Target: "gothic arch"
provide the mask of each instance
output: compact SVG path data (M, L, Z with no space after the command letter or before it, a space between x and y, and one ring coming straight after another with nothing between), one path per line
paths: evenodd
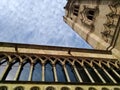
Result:
M103 63L101 63L104 68L104 69L107 73L107 74L111 80L115 83L120 82L119 78L120 80L120 76L116 74L115 70L113 69L111 69L110 64L102 62ZM108 65L109 65L109 66L108 67Z
M22 79L22 81L25 80L29 80L29 75L30 77L29 73L30 74L31 65L33 65L33 61L32 60L29 56L25 55L23 56L26 58L23 59L19 73L18 79L21 81Z
M75 65L77 70L79 74L82 79L83 82L91 82L89 78L87 73L86 73L84 65L83 65L79 62L77 61L73 64Z
M91 82L95 83L93 82L99 82L97 83L102 82L97 73L91 64L91 62L85 61L84 62L84 67L87 74L88 71L89 75L88 76L91 81Z
M70 60L66 59L64 61L64 65L67 61L68 62L72 65L72 62Z
M100 64L99 64L95 62L94 61L93 65L97 70L102 77L105 81L105 82L109 83L113 83L113 82L109 76L107 72L104 68L101 67L103 67L101 63L102 63L101 61Z
M47 58L44 63L45 65L49 62L52 66L53 65L53 61L52 60L48 58L48 60Z
M8 59L7 58L8 62L11 62L12 61L12 57L11 59L10 55L6 54L4 54Z
M57 58L56 62L55 63L58 61L60 62L63 67L64 64L64 59L62 62L60 58Z
M35 55L35 56L37 59L38 60L42 63L44 63L44 60L42 58Z
M35 81L42 81L42 63L41 63L39 59L38 61L38 57L37 59L34 63L34 66L32 72L32 79L30 80Z
M50 81L54 81L54 76L53 69L53 65L51 61L51 60L48 59L48 61L47 59L44 65L45 65L45 81L50 82Z
M76 62L80 64L80 66L83 66L83 64L76 59L73 64L75 65Z
M65 73L63 66L63 64L58 58L57 61L55 63L56 71L58 82L66 82L67 81Z
M65 67L69 76L70 81L73 82L77 82L77 78L75 74L74 68L71 62L68 62L68 60L66 60L65 65Z

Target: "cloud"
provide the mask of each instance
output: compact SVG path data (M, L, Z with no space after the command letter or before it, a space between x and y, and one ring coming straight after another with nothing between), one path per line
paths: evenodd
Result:
M68 25L64 23L63 19L64 11L63 7L65 6L66 2L66 0L25 0L0 0L0 37L0 41L7 42L12 42L23 43L44 45L61 46L72 47L87 48L91 48L86 42L71 29Z

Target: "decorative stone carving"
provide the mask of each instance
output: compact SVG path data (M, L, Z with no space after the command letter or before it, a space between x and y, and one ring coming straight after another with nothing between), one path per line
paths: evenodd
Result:
M82 22L88 24L89 25L93 25L94 22L99 10L98 7L88 8L90 7L84 6L84 8L82 12L81 13L82 18Z

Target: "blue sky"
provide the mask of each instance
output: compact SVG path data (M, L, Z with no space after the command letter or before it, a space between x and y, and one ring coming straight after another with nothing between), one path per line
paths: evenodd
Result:
M68 47L87 48L92 48L83 40L82 40L80 36L79 36L63 21L64 11L63 7L64 7L67 1L68 0L0 0L0 38L0 42L8 42L21 43L34 44L43 45L62 46Z

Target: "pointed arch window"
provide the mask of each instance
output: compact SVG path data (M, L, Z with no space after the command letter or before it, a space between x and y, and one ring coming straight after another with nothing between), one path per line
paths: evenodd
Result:
M26 61L23 65L20 75L19 79L20 81L24 81L28 80L30 69L30 65L29 61Z
M120 81L119 77L116 76L113 71L104 64L102 62L102 65L112 77L113 78L118 82L120 82ZM110 78L110 80L111 80L111 79Z
M98 75L97 75L93 69L89 64L85 62L84 64L90 75L91 75L95 82L101 83L102 82Z
M17 70L18 70L19 62L15 60L16 61L12 63L11 68L6 78L6 80L14 80Z
M45 65L45 81L51 82L49 81L54 81L53 69L51 64L50 61L47 61Z
M59 61L57 61L56 66L57 77L59 82L66 82L67 80L64 72L63 67Z
M7 65L7 61L8 63L7 59L2 59L0 62L0 78Z
M80 75L84 83L85 82L91 82L88 76L81 65L77 62L75 62L75 65L78 71L78 72Z
M34 66L33 75L32 77L32 81L41 81L42 79L42 67L40 62L37 62Z
M111 80L103 70L103 69L98 66L97 64L93 63L93 66L96 68L99 73L107 83L112 83L112 81Z
M119 75L120 73L120 69L115 67L115 66L110 63L110 65Z
M74 71L71 64L69 62L65 62L67 63L65 64L67 69L68 74L70 78L70 81L73 82L77 82L77 79Z

